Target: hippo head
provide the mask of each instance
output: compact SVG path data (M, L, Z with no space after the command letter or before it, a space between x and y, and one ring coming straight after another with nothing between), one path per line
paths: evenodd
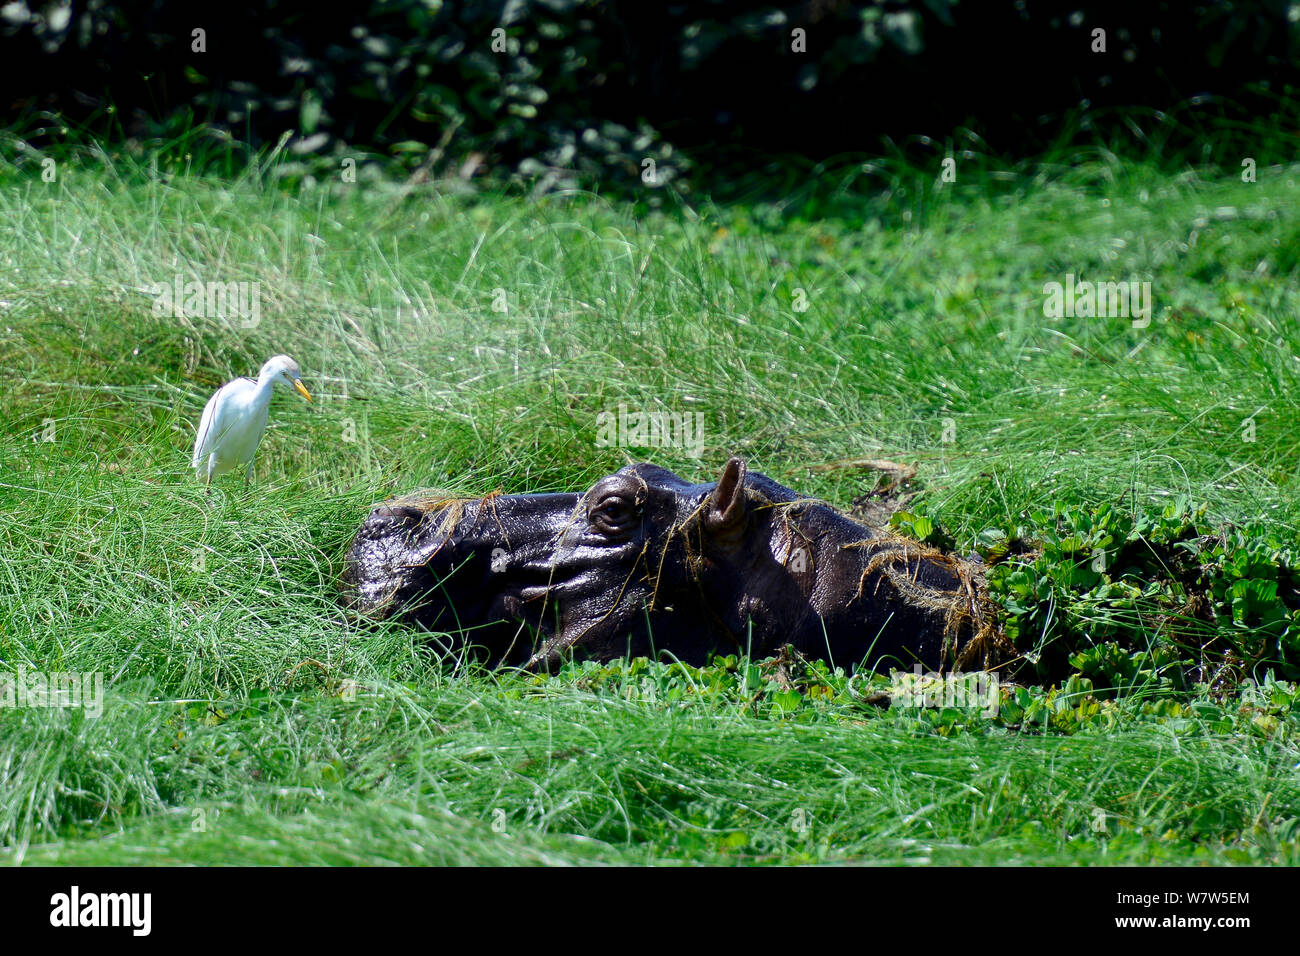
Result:
M714 652L771 653L788 643L811 655L850 665L888 657L901 666L942 664L940 647L962 627L970 583L951 560L918 545L879 535L819 502L807 500L732 458L716 482L692 485L661 466L635 463L599 481L583 494L494 495L470 501L415 496L386 503L373 510L356 537L347 559L344 590L353 606L373 616L396 614L440 636L447 646L475 648L489 662L550 670L567 656L602 660L667 652L690 663L705 663Z

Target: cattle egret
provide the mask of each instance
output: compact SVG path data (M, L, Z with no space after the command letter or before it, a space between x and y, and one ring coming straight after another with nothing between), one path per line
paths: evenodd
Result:
M207 403L199 425L192 463L198 477L209 487L213 477L245 465L245 487L251 479L254 455L267 428L270 403L274 386L279 383L292 387L310 403L312 398L300 379L299 365L287 355L278 355L269 359L262 367L256 381L250 378L238 378L222 386Z

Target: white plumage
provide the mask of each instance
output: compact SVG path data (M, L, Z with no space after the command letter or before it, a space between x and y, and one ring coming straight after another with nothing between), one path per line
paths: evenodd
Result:
M222 386L207 403L199 425L192 462L198 478L210 486L211 478L245 466L245 485L251 478L254 455L267 428L270 402L275 384L283 384L293 388L311 403L311 397L301 380L298 364L287 355L278 355L269 359L262 367L257 379L238 378Z

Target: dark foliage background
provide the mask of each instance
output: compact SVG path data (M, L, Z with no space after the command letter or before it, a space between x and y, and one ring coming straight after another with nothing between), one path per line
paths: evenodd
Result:
M816 160L843 152L878 150L884 138L952 135L1002 154L1020 155L1079 138L1141 138L1153 123L1174 122L1180 144L1226 149L1223 119L1247 129L1260 117L1290 110L1297 82L1299 23L1288 20L1288 0L1051 3L1032 0L935 0L853 3L837 0L762 5L724 0L661 5L637 0L371 0L349 7L290 0L179 3L160 0L91 0L64 5L15 0L1 10L0 92L9 117L37 145L64 121L84 136L165 140L203 123L232 142L258 149L294 129L298 154L331 153L345 144L381 151L437 173L473 166L539 173L547 166L610 181L637 181L648 156L659 164L659 183L671 181L685 149L703 175L759 165L782 153ZM1092 53L1092 30L1106 29L1106 53ZM206 53L192 51L194 28L206 30ZM791 50L794 29L806 30L806 53ZM1218 122L1213 137L1201 131L1210 116ZM1260 162L1280 160L1250 144Z

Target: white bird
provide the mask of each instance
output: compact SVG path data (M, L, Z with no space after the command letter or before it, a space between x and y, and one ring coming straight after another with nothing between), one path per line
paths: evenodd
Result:
M310 403L312 398L300 379L299 365L287 355L275 355L263 365L256 381L250 378L238 378L222 386L207 403L199 425L192 463L198 477L209 487L212 478L245 465L245 486L251 479L254 455L267 428L270 402L275 384L291 386Z

